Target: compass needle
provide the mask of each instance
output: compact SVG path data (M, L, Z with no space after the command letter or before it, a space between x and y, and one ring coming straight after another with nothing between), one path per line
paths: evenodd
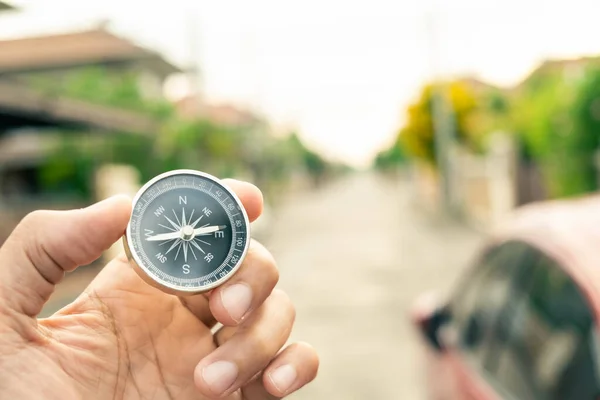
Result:
M170 233L165 233L147 237L146 240L149 241L166 241L178 239L180 237L180 233L178 232L168 232Z
M177 170L160 174L143 185L134 198L130 219L123 240L127 255L133 268L145 282L167 293L179 296L207 292L216 288L232 277L240 267L247 253L250 240L250 223L243 204L233 191L217 178L202 172L190 170Z
M213 226L206 226L206 225L202 227L194 230L195 235L207 235L211 233L219 231L227 227L223 225Z

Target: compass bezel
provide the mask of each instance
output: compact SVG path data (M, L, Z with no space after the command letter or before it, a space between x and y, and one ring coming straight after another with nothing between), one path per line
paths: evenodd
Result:
M193 175L211 181L222 189L238 204L245 223L245 244L238 261L228 272L224 277L220 278L208 285L201 287L188 287L167 282L154 275L144 263L141 258L132 247L131 216L127 226L123 241L125 252L130 263L138 275L147 283L167 293L182 296L188 296L207 292L221 285L230 279L237 271L241 266L247 254L251 239L251 229L250 222L245 209L241 201L235 192L222 182L222 180L210 174L196 170L186 169L178 169L159 174L144 184L137 192L132 201L132 210L138 203L140 199L151 186L164 179L178 175Z

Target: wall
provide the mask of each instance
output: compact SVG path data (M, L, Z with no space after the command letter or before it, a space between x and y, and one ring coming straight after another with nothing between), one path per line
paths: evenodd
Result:
M501 133L497 133L491 136L489 151L486 155L475 155L457 147L451 152L452 175L457 203L466 219L475 226L485 230L492 229L508 217L517 205L517 161L515 147L509 136Z

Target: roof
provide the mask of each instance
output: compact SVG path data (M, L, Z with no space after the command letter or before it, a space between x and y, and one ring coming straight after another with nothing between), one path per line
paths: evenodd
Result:
M175 102L175 106L179 115L185 118L205 118L216 123L232 126L237 126L250 125L258 121L258 117L249 111L240 108L230 104L210 104L203 101L196 96L192 95L183 98Z
M47 157L53 149L57 148L60 142L56 136L51 134L41 134L35 130L25 131L14 133L5 137L0 137L0 164L4 166L10 165L15 166L35 164Z
M258 121L258 117L252 113L230 104L210 104L203 101L196 96L188 96L176 101L175 106L179 115L185 118L204 118L217 123L230 126L237 126L250 125Z
M494 234L494 240L499 241L510 239L519 239L531 244L559 262L563 267L574 279L583 290L596 312L597 317L600 321L600 194L595 194L576 199L549 201L526 206L518 210L512 220Z
M15 8L15 7L5 2L0 0L0 11L9 10L14 10Z
M58 126L88 128L110 131L124 131L143 134L154 133L157 127L156 121L138 113L121 109L103 106L77 100L47 95L22 85L4 80L0 82L0 134L5 130L16 127L25 126Z
M546 60L542 62L535 68L523 79L514 88L520 88L533 77L541 73L555 71L559 71L575 67L584 67L593 64L600 64L600 57L596 56L592 56L588 57L570 58L564 59Z
M65 68L76 66L95 64L104 64L137 61L144 61L157 71L165 76L180 71L180 69L171 64L156 52L140 47L128 40L119 37L102 28L92 30L0 41L0 73L23 72Z

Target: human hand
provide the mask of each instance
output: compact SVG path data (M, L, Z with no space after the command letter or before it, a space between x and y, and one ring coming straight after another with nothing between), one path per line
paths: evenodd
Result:
M65 272L93 261L123 235L131 212L130 200L125 197L115 197L82 210L64 211L37 211L25 217L0 250L0 398L14 399L209 399L218 398L255 400L283 398L313 380L318 370L318 358L314 349L303 343L292 344L281 350L288 340L295 316L294 307L285 293L274 288L279 276L273 258L263 246L253 240L243 265L229 281L207 294L183 298L166 294L144 283L122 255L111 261L76 300L49 318L36 318ZM252 222L262 212L262 197L256 186L237 181L225 181L239 196ZM224 326L219 331L211 332L218 321Z

